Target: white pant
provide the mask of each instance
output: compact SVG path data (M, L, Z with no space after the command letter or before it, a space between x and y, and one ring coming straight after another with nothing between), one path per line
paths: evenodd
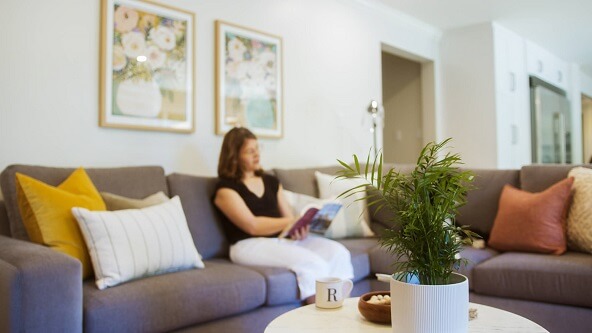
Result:
M244 265L251 265L281 267L286 267L296 274L301 300L315 294L315 283L316 279L327 277L337 277L343 279L353 279L353 268L349 251L340 243L326 238L310 234L306 239L297 241L287 239L256 237L240 241L230 247L230 258L232 262Z

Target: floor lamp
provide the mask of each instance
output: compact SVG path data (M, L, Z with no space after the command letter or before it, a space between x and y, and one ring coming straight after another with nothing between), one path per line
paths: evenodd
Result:
M371 115L372 119L372 126L370 130L373 134L373 145L375 153L376 154L378 153L377 146L377 121L379 110L378 106L378 102L375 100L371 100L370 104L368 107L367 112Z

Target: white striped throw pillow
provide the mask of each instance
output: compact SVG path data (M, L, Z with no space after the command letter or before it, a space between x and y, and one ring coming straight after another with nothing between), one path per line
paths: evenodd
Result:
M140 209L130 209L110 212L106 211L91 211L78 207L72 208L72 212L79 225L89 251L95 274L97 288L101 290L134 279L170 272L194 268L204 268L204 264L193 242L181 204L179 197L175 197L162 204Z

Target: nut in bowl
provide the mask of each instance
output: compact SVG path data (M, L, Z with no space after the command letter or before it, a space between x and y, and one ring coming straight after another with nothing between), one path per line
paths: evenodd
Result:
M364 294L359 298L358 307L359 312L369 321L376 323L387 324L391 324L391 316L390 295L390 291L378 291Z

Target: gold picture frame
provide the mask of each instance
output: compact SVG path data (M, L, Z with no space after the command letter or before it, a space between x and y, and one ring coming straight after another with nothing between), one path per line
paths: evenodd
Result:
M194 70L195 66L194 33L195 15L191 12L148 1L126 0L102 0L100 83L100 105L99 126L106 127L191 133L195 128L195 91Z
M239 126L248 128L259 137L274 138L281 138L283 134L283 53L281 37L222 21L217 20L215 24L216 74L216 134L222 135L234 127Z

